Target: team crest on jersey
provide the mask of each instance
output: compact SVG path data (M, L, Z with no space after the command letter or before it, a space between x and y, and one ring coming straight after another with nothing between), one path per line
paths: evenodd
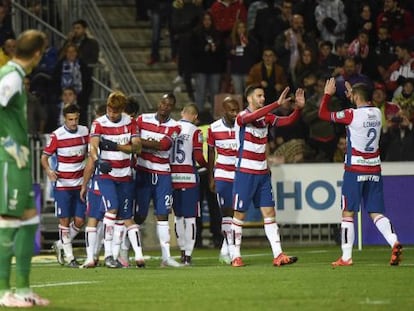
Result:
M336 113L336 117L337 119L341 119L345 118L345 115L344 111L340 111Z
M199 143L203 143L203 136L201 132L199 133L198 134L198 141Z
M94 133L96 128L96 124L94 123L92 123L91 128L91 133Z
M174 131L171 136L172 139L176 139L178 135L176 131Z

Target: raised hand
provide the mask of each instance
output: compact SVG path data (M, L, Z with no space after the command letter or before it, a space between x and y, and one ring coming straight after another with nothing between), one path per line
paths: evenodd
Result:
M280 95L280 96L277 102L278 102L279 105L282 105L290 101L290 97L288 98L286 98L286 97L289 92L290 88L288 87L286 87L282 92Z
M345 85L346 91L345 89L345 94L348 99L350 99L352 94L352 88L351 84L347 81L345 81Z
M333 95L335 94L336 90L336 85L335 78L331 78L326 81L326 82L324 90L324 94Z
M303 89L299 88L298 88L295 93L295 106L300 109L304 107L305 103L305 93Z

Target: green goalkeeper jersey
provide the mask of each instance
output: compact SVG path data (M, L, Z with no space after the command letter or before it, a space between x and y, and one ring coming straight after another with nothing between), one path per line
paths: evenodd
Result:
M24 87L23 80L26 75L22 67L13 61L9 61L6 65L0 68L0 138L11 136L10 137L21 146L29 147L27 117L27 96ZM0 143L0 161L14 161L10 155L5 151L3 146Z

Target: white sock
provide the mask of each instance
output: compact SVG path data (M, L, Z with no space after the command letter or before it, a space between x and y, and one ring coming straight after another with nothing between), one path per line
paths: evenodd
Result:
M86 262L93 262L94 260L95 251L97 239L97 228L95 227L86 227L85 229L85 233L86 251L87 257Z
M393 229L393 227L389 219L383 215L378 215L373 221L376 226L391 247L395 246L394 245L398 240L397 236Z
M74 239L78 234L80 232L81 228L76 227L73 221L72 221L69 226L69 232L71 240L73 241Z
M161 250L162 255L162 259L164 260L168 259L171 255L170 254L170 239L169 226L168 221L157 221L157 234L159 239Z
M345 262L346 261L352 258L352 252L355 235L353 219L352 217L345 217L342 219L341 226L341 238L342 258Z
M115 260L116 259L117 259L119 255L120 250L122 241L124 238L125 230L124 221L117 220L115 223L114 228L114 232L112 244L112 254Z
M116 217L116 214L111 214L113 213L106 212L103 220L104 230L104 248L105 258L106 258L113 255L112 250L112 245L114 233L114 229Z
M243 224L244 222L233 217L231 226L232 236L231 241L229 245L232 256L232 260L238 257L241 257L241 253L240 251L242 239L242 232Z
M181 251L185 250L185 242L186 244L185 236L185 232L184 217L180 216L175 216L175 223L174 221L175 228L175 232L178 246Z
M196 231L196 220L195 216L190 218L184 218L185 228L185 255L187 256L191 256L194 248L195 243Z
M135 224L127 228L127 231L128 237L135 254L135 260L142 260L143 258L143 254L142 250L140 234L139 229L139 225Z
M94 251L94 258L99 258L99 255L103 245L104 233L104 226L102 221L99 221L96 228L97 229L96 233L97 231L96 241Z
M228 239L230 238L231 234L231 229L232 217L226 216L222 218L222 220L221 229L224 237L222 245L220 252L220 254L225 256L230 255L228 243Z
M59 230L60 240L61 240L64 253L65 259L67 263L71 262L74 259L72 245L70 235L70 231L69 227L64 227L66 226L59 225Z
M276 258L282 253L282 250L280 240L279 230L278 226L274 217L270 217L268 218L264 218L264 227L265 233L270 243L273 254L273 257Z
M121 252L128 254L129 249L131 245L130 240L127 231L127 234L124 235L124 239L122 240L121 247ZM139 246L141 246L141 242L139 239ZM138 227L138 233L140 233L139 230L139 224ZM139 237L140 239L140 234Z

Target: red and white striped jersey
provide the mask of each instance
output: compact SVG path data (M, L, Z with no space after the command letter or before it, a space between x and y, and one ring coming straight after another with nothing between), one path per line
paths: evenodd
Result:
M192 152L196 150L202 151L203 139L201 130L189 121L183 120L178 121L181 128L181 132L177 137L174 142L171 154L171 166L172 184L174 189L189 188L196 186L199 182L195 160Z
M235 167L237 150L237 146L235 138L235 129L234 125L230 125L225 122L224 118L222 118L212 123L208 129L207 138L207 144L211 147L215 148L217 155L215 163L214 178L218 180L233 182L234 178Z
M156 113L148 113L138 116L137 120L138 134L141 139L160 141L165 138L169 139L173 142L174 140L180 132L180 127L177 121L170 118L161 124ZM156 150L143 147L140 155L137 160L137 168L151 173L166 174L170 174L171 170L170 165L170 158L171 148L167 150Z
M78 124L77 130L73 132L69 131L65 126L61 126L51 133L50 140L43 150L43 153L49 156L56 154L57 160L57 166L55 170L57 173L58 178L56 182L55 187L60 190L67 190L80 189L83 182L83 173L85 166L85 161L87 154L87 148L89 140L89 131L87 127Z
M377 173L381 172L381 166L379 144L382 122L382 114L380 109L374 106L366 106L355 109L351 108L337 112L331 112L330 117L332 122L342 123L346 125L347 137L347 150L345 156L345 170L350 171L364 173Z
M236 165L236 169L242 172L254 174L268 174L268 168L266 156L266 146L268 139L268 129L269 125L273 126L277 124L278 117L271 113L269 113L251 123L243 124L243 116L251 112L247 109L237 115L235 125L235 135L237 150Z
M91 130L91 137L102 137L117 143L119 145L126 145L130 144L133 137L137 137L137 129L135 120L125 113L122 113L121 118L118 122L113 122L105 115L98 118L92 123ZM132 174L131 155L120 151L112 151L100 150L100 159L110 162L112 169L108 174L99 173L102 178L108 178L117 181L128 181L132 179Z

